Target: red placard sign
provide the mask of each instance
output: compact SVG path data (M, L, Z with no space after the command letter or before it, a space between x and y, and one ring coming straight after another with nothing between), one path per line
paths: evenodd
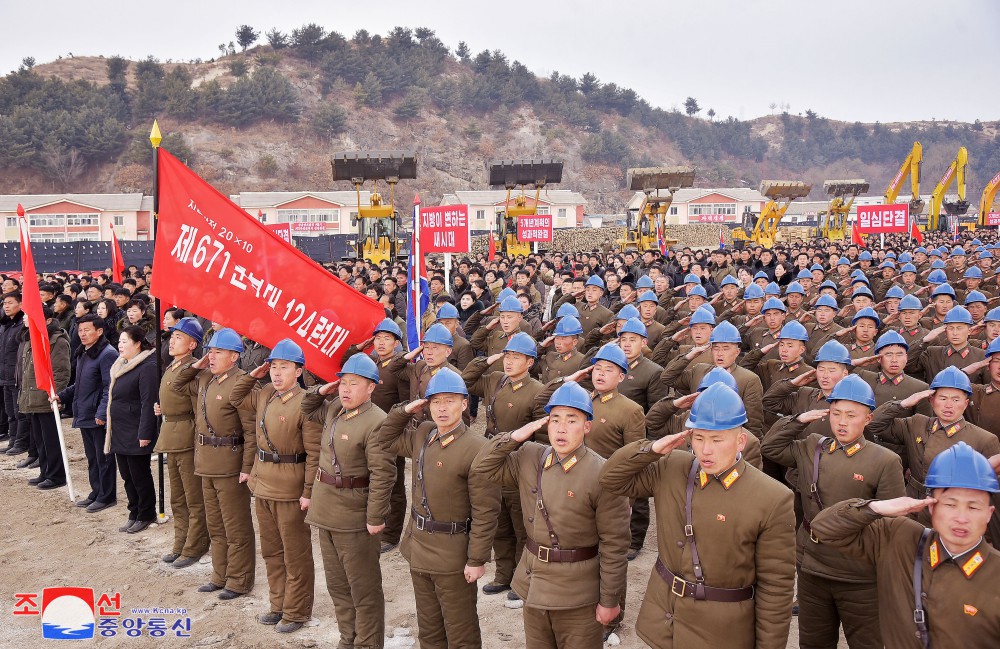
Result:
M991 226L1000 225L1000 212L988 212L986 219L986 225Z
M421 254L432 253L470 253L468 206L463 204L421 208L419 228Z
M283 223L281 224L265 224L265 227L285 242L291 244L292 242L292 238L291 223Z
M542 215L522 216L517 219L517 236L519 241L524 242L551 242L553 239L553 220L551 215L540 214Z
M692 221L702 223L711 223L734 222L736 221L736 216L728 214L700 214L689 218L689 221Z
M893 204L889 205L872 205L858 206L857 211L858 226L861 233L865 234L880 233L892 233L896 232L905 233L909 232L909 206L905 204Z

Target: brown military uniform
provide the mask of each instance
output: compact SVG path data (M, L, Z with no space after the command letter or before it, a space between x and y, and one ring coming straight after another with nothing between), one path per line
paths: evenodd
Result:
M689 414L689 410L679 410L673 405L674 397L665 397L652 406L646 417L647 438L654 440L687 430L686 422ZM748 430L744 429L747 435L747 441L742 453L742 458L749 464L762 471L763 465L760 440Z
M699 471L693 455L675 450L665 457L651 451L652 441L639 441L619 450L604 466L600 486L620 495L655 498L658 552L657 569L651 575L636 624L637 635L650 646L659 649L698 647L725 647L731 649L785 649L790 626L794 570L794 518L791 492L742 460L715 478ZM697 576L703 576L705 586L714 589L739 589L740 602L695 599ZM691 537L685 536L685 505L690 488L692 506ZM696 574L691 556L692 538L697 547L701 571Z
M200 557L208 551L209 543L201 478L195 475L194 456L195 414L197 391L196 384L190 382L183 393L172 389L181 368L195 359L188 355L174 361L165 367L159 390L159 402L164 420L153 452L167 453L167 464L170 486L170 503L173 516L174 540L171 552L180 556L194 558Z
M644 326L646 327L647 335L647 346L654 349L660 341L666 329L664 325L654 319L649 321L643 321Z
M233 405L254 415L256 426L245 435L242 472L249 475L248 485L253 494L259 529L261 551L265 564L269 584L271 612L282 612L283 620L291 622L306 622L311 618L314 596L314 570L310 528L305 522L306 512L302 511L299 498L310 498L315 472L307 469L307 450L317 454L321 430L319 424L307 420L301 406L305 391L297 385L280 395L271 383L259 389L255 379L247 374L239 377L229 396Z
M475 351L471 346L470 342L456 332L453 336L453 345L452 352L448 359L450 364L463 371L470 361L471 362L475 355Z
M825 326L820 326L816 323L810 323L807 327L809 334L809 340L806 344L806 350L805 359L811 362L820 348L829 340L834 338L834 334L842 328L837 322L832 322Z
M745 427L759 439L763 437L764 429L764 411L761 406L763 395L763 391L760 379L756 374L744 368L735 365L727 369L736 381L739 395L747 411L748 421ZM708 372L716 366L710 363L686 366L687 360L683 357L678 357L667 366L661 376L661 380L668 386L672 386L679 395L685 395L696 391L701 381Z
M762 383L762 387L765 392L776 382L797 377L813 369L801 359L787 364L778 359L762 359L755 363L753 359L760 358L759 350L755 350L746 354L741 362L740 366L756 372ZM765 426L774 421L769 422L767 414L765 414Z
M255 428L252 412L237 409L231 402L230 395L239 378L247 373L235 367L216 377L208 369L200 370L192 367L193 360L179 370L172 386L175 391L184 394L192 382L197 386L194 460L195 474L202 477L207 527L210 536L213 568L211 584L239 593L248 593L254 585L255 555L254 531L250 507L250 491L247 484L238 482L243 462L244 437Z
M811 522L827 503L834 503L852 497L885 500L902 496L905 492L901 462L896 454L866 440L863 436L847 444L840 444L832 435L822 436L814 433L802 439L806 425L796 420L794 415L782 419L768 431L761 449L768 458L784 466L797 469L797 491L802 494L803 522L797 533L799 622L799 642L805 646L836 646L841 623L851 648L882 649L878 618L874 613L878 604L877 591L871 570L845 557L833 548L810 540Z
M618 389L620 393L640 405L644 413L648 411L651 406L665 395L668 387L659 380L663 370L661 366L643 356L639 356L638 358L629 362L629 369L623 381L619 384Z
M1000 388L991 383L987 385L973 384L973 393L970 406L966 413L967 419L978 426L1000 437Z
M896 329L903 337L906 341L909 349L913 349L930 331L922 326L919 325L912 329L908 329L902 326Z
M881 371L873 371L857 368L852 371L865 381L873 390L877 406L892 400L901 400L911 395L929 389L927 384L904 373L894 377L890 377ZM880 438L873 437L873 441L887 447L901 457L906 469L906 451L905 446L887 443ZM928 416L932 416L932 412L929 402L923 401L917 406L917 411Z
M473 647L481 644L477 607L477 585L465 582L464 566L479 567L488 562L500 506L500 488L481 475L471 471L473 461L480 450L488 443L486 438L471 432L464 423L442 436L433 421L426 421L415 427L410 425L412 417L399 405L391 411L380 429L379 439L391 452L412 458L412 514L402 540L401 553L409 564L415 594L420 643L423 648Z
M594 329L598 329L608 323L614 318L614 314L607 308L599 304L592 306L588 304L581 304L577 306L580 313L579 320L584 331L584 337Z
M775 417L775 421L787 415L796 415L812 410L828 408L827 396L819 388L810 386L798 387L792 384L790 379L775 382L762 397L763 410ZM830 433L829 417L825 416L820 419L810 423L803 431L803 435L815 433L821 435Z
M380 647L384 641L384 601L378 536L368 534L367 525L378 526L384 524L389 511L390 494L395 483L396 456L388 452L378 439L379 430L386 417L385 411L370 401L353 410L345 410L338 396L321 396L316 389L310 389L302 400L302 411L309 419L322 425L322 435L317 454L310 453L306 468L316 474L310 506L305 521L318 529L328 592L333 599L342 647Z
M664 337L659 343L650 358L652 361L665 368L677 358L685 356L694 348L694 344L689 344L679 345L669 337ZM713 357L710 349L706 349L691 360L686 362L685 368L701 363L713 364ZM669 383L666 387L669 389Z
M968 343L963 349L957 350L950 345L933 345L929 346L921 340L909 348L906 372L919 377L922 371L924 379L929 382L942 370L949 366L954 366L961 369L985 359L984 350Z
M546 384L555 379L569 376L583 368L585 358L583 354L576 350L562 354L553 349L545 353L545 348L539 348L539 357L532 369L532 374L537 376L541 383Z
M603 646L602 627L595 619L595 604L610 608L618 605L624 595L627 567L626 561L628 500L599 487L598 479L605 460L584 445L560 460L550 446L529 442L521 444L505 433L492 440L479 454L474 469L508 489L516 490L522 504L523 524L531 541L519 564L513 585L515 592L525 601L524 614L526 646L557 649L563 647L599 649ZM563 551L570 551L573 561L553 560Z
M883 641L887 647L902 649L924 649L914 619L914 566L924 526L906 517L884 518L871 511L865 500L848 500L828 507L813 521L813 530L822 543L839 549L875 574L878 593L878 607ZM956 560L952 560L935 532L931 533L924 543L921 576L923 610L928 624L930 647L962 647L966 649L994 649L1000 632L1000 592L995 585L1000 582L1000 553L983 540L978 546Z

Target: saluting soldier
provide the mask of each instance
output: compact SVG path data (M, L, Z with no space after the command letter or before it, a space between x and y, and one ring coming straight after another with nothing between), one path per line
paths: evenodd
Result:
M779 332L777 341L764 347L752 350L745 354L739 365L756 372L760 378L765 392L776 382L798 376L812 369L803 359L809 337L805 327L799 322L794 320L785 324ZM765 358L775 349L779 358ZM766 413L765 424L769 423Z
M645 290L639 297L637 303L637 307L640 313L640 317L647 330L648 345L651 349L655 349L665 331L665 326L657 320L658 311L663 310L658 305L658 301L656 295L650 290Z
M526 546L512 586L525 603L523 617L527 647L599 649L603 646L602 625L611 624L619 614L625 587L628 505L627 499L599 488L598 478L605 459L583 444L590 430L593 411L591 396L575 382L566 382L554 392L545 407L548 416L494 437L478 456L472 471L486 475L506 489L515 489L522 504L524 527L529 531ZM551 445L531 441L547 423Z
M960 369L985 359L984 349L970 345L969 339L973 324L972 317L968 310L961 306L955 306L945 316L942 325L932 330L908 350L909 360L906 370L912 374L921 374L927 378L935 377L945 368L951 366ZM948 345L933 344L941 334L946 334Z
M748 351L761 348L777 342L779 333L785 322L785 317L787 313L787 306L776 297L771 297L764 303L761 313L745 322L740 328L743 339L744 349Z
M475 351L490 356L502 352L511 336L522 330L523 318L523 307L519 299L512 295L505 298L492 308L498 308L500 314L484 326L478 327L472 334L470 342ZM524 328L530 334L530 328L525 323Z
M601 327L590 330L586 335L584 341L584 348L588 350L592 350L600 347L616 338L624 325L629 319L635 318L639 318L639 312L637 308L631 305L626 305L615 314L611 320Z
M245 435L255 427L252 412L237 409L231 402L230 396L239 378L247 373L235 366L244 346L241 337L233 329L224 328L215 332L205 346L207 354L196 362L190 362L178 371L172 389L184 395L190 382L197 384L197 393L194 461L196 475L201 476L205 504L206 520L211 543L213 570L209 583L199 586L198 592L221 591L218 596L221 600L231 600L249 592L254 584L255 558L255 544L248 486L240 480Z
M532 374L536 375L542 384L546 384L557 378L565 377L576 372L584 366L586 357L577 349L583 330L578 319L572 316L565 316L558 319L552 336L542 341L538 347L538 352L541 356L532 368ZM552 350L546 351L550 345Z
M821 544L838 548L875 575L878 592L878 608L882 637L887 647L903 649L925 649L929 647L962 647L966 649L994 649L1000 630L1000 553L986 542L984 534L994 509L989 500L1000 491L995 471L1000 458L993 458L993 464L961 441L935 457L927 471L926 486L930 493L923 499L904 497L885 501L858 499L842 501L824 510L813 520L813 531ZM930 529L908 517L929 511Z
M679 357L683 356L687 358L686 367L699 363L712 363L712 357L708 347L711 334L716 323L716 317L710 305L703 305L687 318L687 327L669 336L663 336L651 355L651 361L665 367ZM669 383L663 382L665 386L669 387Z
M791 492L750 465L739 455L746 442L747 413L737 393L723 384L713 384L694 400L688 423L689 432L631 443L613 454L602 470L601 486L614 493L631 497L652 497L656 511L658 556L636 623L636 632L645 643L658 649L698 647L726 647L736 649L785 649L789 632L794 576L794 518ZM682 450L690 435L694 456Z
M164 419L154 451L167 454L167 464L170 486L170 503L173 516L174 539L171 551L162 558L176 568L183 568L194 564L210 548L201 478L195 475L194 447L195 443L195 413L197 406L197 385L191 381L183 393L173 389L181 369L194 360L193 353L200 344L204 334L202 327L196 318L184 317L172 328L167 350L174 361L164 369L155 412Z
M409 400L424 399L427 386L432 378L441 370L447 368L457 373L457 369L448 362L453 347L453 335L442 325L436 322L426 332L421 340L421 344L409 352L395 357L388 366L389 371L395 373L408 382L410 387ZM413 419L413 426L419 425L425 418L424 410L416 410ZM471 417L467 407L462 416L468 426L471 422ZM412 362L421 353L423 357Z
M641 406L644 413L648 411L650 406L665 395L668 387L661 382L660 378L663 368L643 355L643 350L648 340L645 326L639 319L631 318L623 326L618 335L618 344L624 352L628 365L626 376L619 386L619 392Z
M322 425L322 436L317 454L309 451L307 471L318 465L305 523L317 528L328 590L333 601L340 634L340 646L362 649L382 647L384 640L384 597L379 559L380 551L379 536L384 530L390 507L390 494L395 483L396 457L379 441L378 434L387 414L372 399L381 378L379 367L367 356L355 355L343 365L338 382L310 388L302 400L302 412L309 419Z
M781 380L773 384L764 395L762 401L764 410L778 418L820 408L837 384L849 375L852 362L849 351L843 345L835 340L830 340L820 349L815 358L815 369L810 369L794 378ZM823 417L807 427L805 434L816 432L822 434L829 430L827 420ZM809 386L814 380L819 387Z
M900 326L896 329L904 338L911 348L921 339L930 332L921 325L921 316L924 307L918 298L913 295L908 294L901 299L898 308L898 318Z
M829 408L812 410L783 418L770 429L763 442L762 451L770 459L784 466L797 469L797 491L802 494L803 522L797 534L799 625L800 646L837 648L841 623L850 648L880 649L882 645L877 614L878 596L871 570L848 559L832 548L815 542L811 534L811 522L825 506L848 498L889 499L905 495L901 460L896 454L865 439L864 430L876 405L873 390L858 376L848 376L836 385L828 398ZM808 424L825 416L829 418L828 434L803 434Z
M380 429L379 438L395 454L410 457L412 461L411 517L402 541L401 552L409 564L415 596L419 639L422 649L482 646L477 607L477 582L485 573L500 510L500 488L482 475L471 471L473 460L488 441L484 437L470 431L461 417L467 409L468 393L465 383L457 373L445 367L429 381L423 398L393 408ZM415 427L409 423L426 406L431 418Z
M986 380L982 383L972 383L972 396L970 406L965 413L969 421L1000 437L1000 354L1000 337L992 341L986 351L986 359L977 364L972 365L966 368L966 373L973 372L974 380ZM986 379L977 379L984 373Z
M584 304L577 306L580 313L579 318L584 331L584 337L592 330L601 328L613 319L614 315L610 310L599 303L606 290L604 282L599 276L593 275L586 281L584 289Z
M459 334L459 314L457 308L453 304L446 302L437 310L437 322L443 325L453 334L453 346L449 362L459 370L463 370L474 357L475 352L470 343L464 336L464 331Z

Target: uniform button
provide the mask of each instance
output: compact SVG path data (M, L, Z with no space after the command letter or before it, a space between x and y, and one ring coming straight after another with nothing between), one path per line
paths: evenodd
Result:
M537 489L535 488L531 488L531 493L537 493Z
M529 522L533 522L534 521L534 517L529 517L528 520Z
M667 620L671 620L672 618L672 614L668 612L664 614L665 619Z
M676 543L677 547L682 547L684 546L684 542L682 541L677 541Z

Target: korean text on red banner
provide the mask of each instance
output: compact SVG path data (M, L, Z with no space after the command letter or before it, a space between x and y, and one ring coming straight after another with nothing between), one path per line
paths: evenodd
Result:
M518 216L517 227L517 236L519 241L524 242L551 242L553 239L553 223L551 215Z
M468 212L468 204L420 208L420 242L421 254L434 253L470 253L470 238Z
M893 204L889 205L868 205L858 206L857 211L858 226L861 233L865 234L880 233L892 233L896 232L905 233L909 232L909 208L907 204Z

